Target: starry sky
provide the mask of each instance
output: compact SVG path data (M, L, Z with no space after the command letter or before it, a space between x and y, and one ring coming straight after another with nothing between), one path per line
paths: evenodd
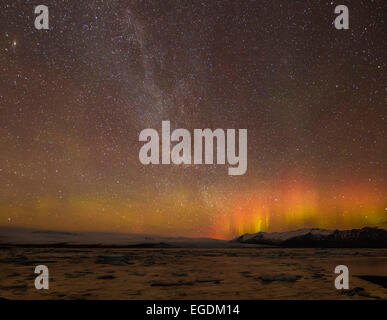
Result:
M368 226L386 227L387 220L386 124L387 120L386 31L387 2L382 0L352 1L299 1L271 0L249 1L198 1L194 0L140 1L101 0L15 1L3 0L0 8L0 225L64 230L121 232L228 239L246 232L283 231L306 227L335 228L341 229ZM146 128L154 128L161 132L161 120L170 120L172 129L248 128L248 167L245 176L229 176L225 165L142 165L139 160L139 133ZM34 7L41 4L49 6L50 30L36 30L34 26ZM336 30L333 23L335 5L348 5L350 30Z

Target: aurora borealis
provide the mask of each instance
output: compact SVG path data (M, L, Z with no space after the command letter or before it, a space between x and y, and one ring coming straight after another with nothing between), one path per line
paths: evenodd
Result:
M26 1L4 1L0 6L0 226L12 226L64 230L124 232L180 236L230 238L246 232L290 230L303 227L346 228L369 226L386 227L387 221L386 120L387 116L386 33L387 4L384 0L366 1L211 1L71 1L46 1L50 14L50 30L34 29L34 8L40 1ZM170 120L172 128L248 129L248 165L246 175L228 176L224 165L142 165L139 161L139 132L146 128L161 129L162 120ZM333 25L334 9L337 4L347 4L350 14L350 30L336 30Z

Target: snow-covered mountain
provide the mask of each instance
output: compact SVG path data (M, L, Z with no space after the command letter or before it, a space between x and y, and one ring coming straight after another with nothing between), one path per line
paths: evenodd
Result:
M372 228L368 227L361 229L343 230L345 231L313 228L307 228L286 232L281 232L271 233L261 232L253 234L245 234L230 241L206 238L171 237L150 235L115 233L93 232L72 232L18 228L4 227L0 227L0 246L62 246L67 247L71 246L122 247L157 247L164 248L168 247L193 248L227 248L269 246L294 247L360 247L387 248L387 230L378 228Z
M330 230L313 228L309 229L301 229L289 232L271 233L260 232L255 234L245 234L231 241L233 242L249 244L258 244L275 245L283 247L358 247L387 248L387 230L378 228L365 227L361 229L343 230Z
M309 234L316 235L328 235L333 233L335 231L331 230L314 228L304 228L300 229L286 232L278 232L272 233L260 232L252 234L247 233L239 237L232 240L231 242L247 243L252 244L280 244L283 242L292 238L301 236Z

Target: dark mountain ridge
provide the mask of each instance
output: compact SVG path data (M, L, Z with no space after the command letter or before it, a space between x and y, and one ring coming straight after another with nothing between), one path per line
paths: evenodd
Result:
M255 244L277 245L281 247L302 248L316 247L335 248L387 248L387 230L375 227L366 227L361 229L343 230L308 229L304 229L288 232L269 234L271 233L259 233L251 235L243 235L231 241L233 242Z

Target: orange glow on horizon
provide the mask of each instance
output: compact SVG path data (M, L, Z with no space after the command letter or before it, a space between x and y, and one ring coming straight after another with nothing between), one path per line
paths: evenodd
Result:
M10 223L2 225L74 231L99 231L146 234L155 234L165 236L208 237L223 239L230 239L245 233L268 232L277 232L309 227L336 229L360 228L366 226L385 226L387 219L386 203L380 187L376 188L366 182L352 182L350 186L338 186L334 188L324 189L309 181L287 177L279 185L265 188L258 187L231 193L213 187L200 191L181 187L173 192L166 191L153 196L151 192L133 197L123 195L113 198L108 195L69 196L59 200L55 197L46 196L39 199L21 204L0 204L1 221L6 221L8 216L12 217Z
M279 188L280 192L259 190L241 193L231 199L223 208L231 208L219 218L215 225L213 237L224 238L224 234L228 233L229 237L241 235L245 233L270 232L279 232L311 227L331 229L342 229L359 228L367 226L374 226L385 227L387 220L387 211L382 193L372 189L363 183L356 184L349 187L338 188L334 190L320 190L311 183L285 183Z

